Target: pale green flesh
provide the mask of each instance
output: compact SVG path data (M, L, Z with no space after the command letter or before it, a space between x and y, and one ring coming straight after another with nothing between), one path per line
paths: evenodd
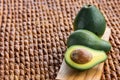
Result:
M82 70L87 69L88 69L96 65L101 62L102 62L107 59L107 56L104 51L94 50L90 48L82 46L70 46L72 47L68 48L65 54L65 60L67 64L74 68L79 69L84 69ZM85 49L91 53L92 53L93 58L92 59L90 62L84 64L80 64L76 63L73 61L72 60L70 56L72 51L76 49L81 49L79 48Z

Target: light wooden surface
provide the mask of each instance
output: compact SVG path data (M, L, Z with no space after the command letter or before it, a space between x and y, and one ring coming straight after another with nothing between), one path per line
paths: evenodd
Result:
M77 71L71 68L66 64L64 60L63 61L63 62L60 69L56 78L58 80L100 80L102 74L104 63L99 64L94 67L91 69L85 71L79 72L81 71ZM108 41L111 33L111 30L108 28L106 28L106 30L102 38L103 39Z

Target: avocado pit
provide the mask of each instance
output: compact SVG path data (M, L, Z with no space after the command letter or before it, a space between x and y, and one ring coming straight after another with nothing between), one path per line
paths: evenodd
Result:
M91 61L92 57L92 54L88 51L84 49L77 49L73 51L72 52L70 56L73 61L79 64L84 64L90 61Z

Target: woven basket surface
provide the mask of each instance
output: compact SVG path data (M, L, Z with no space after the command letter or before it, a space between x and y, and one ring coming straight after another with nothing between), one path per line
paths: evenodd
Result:
M55 78L60 68L63 59L63 55L66 49L66 41L68 37L73 30L73 21L76 15L82 6L86 4L96 5L101 11L105 17L105 18L107 22L107 26L111 28L112 32L112 33L110 37L110 43L112 44L112 48L110 52L108 54L108 58L105 63L104 67L104 71L102 75L101 80L120 80L120 0L0 0L0 80L55 80Z

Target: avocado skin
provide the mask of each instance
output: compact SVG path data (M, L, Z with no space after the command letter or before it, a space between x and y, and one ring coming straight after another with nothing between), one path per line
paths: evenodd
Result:
M93 33L87 30L78 30L74 32L69 36L69 37L67 41L67 47L69 47L73 45L82 45L98 50L105 50L103 51L108 52L111 48L111 44L107 41L103 40L97 36Z
M102 14L95 6L92 5L87 7L86 6L82 7L80 11L78 13L75 19L73 24L74 28L74 30L85 29L86 29L93 32L94 33L98 36L102 36L105 30L106 26L106 22L104 16Z

